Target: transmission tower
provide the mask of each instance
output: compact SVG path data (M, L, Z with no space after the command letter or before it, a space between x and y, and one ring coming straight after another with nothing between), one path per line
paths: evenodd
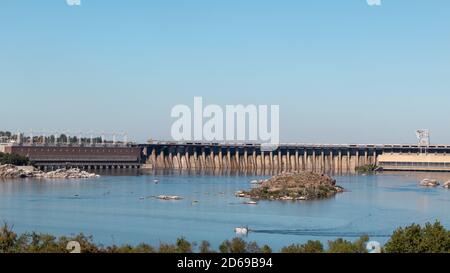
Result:
M427 153L427 148L429 147L430 143L430 133L428 129L421 129L416 131L416 135L418 140L418 144L422 153L422 148L424 148L425 149L425 153Z

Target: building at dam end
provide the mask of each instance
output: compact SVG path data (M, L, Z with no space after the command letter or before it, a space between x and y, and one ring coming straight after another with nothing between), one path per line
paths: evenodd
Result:
M398 153L392 154L386 153L388 154L383 154L378 157L379 166L385 170L402 171L400 170L415 171L450 171L450 154L427 153L411 154L404 154Z
M33 164L37 167L44 170L53 170L63 168L77 168L90 170L101 169L113 169L140 168L141 164L141 149L138 147L134 147L126 145L90 145L86 146L82 145L56 145L48 144L44 145L34 144L1 144L1 150L6 153L16 154L28 157Z

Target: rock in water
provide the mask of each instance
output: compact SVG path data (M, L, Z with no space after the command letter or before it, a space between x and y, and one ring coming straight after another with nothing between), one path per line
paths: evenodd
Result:
M165 195L159 195L161 196L157 196L156 198L161 200L170 201L170 200L175 201L182 200L183 198L179 196Z
M44 177L47 178L68 179L81 179L98 177L98 175L77 169L67 169L69 170L64 169L60 169L58 170L46 173Z
M241 191L236 193L236 197L242 197L254 199L271 200L298 201L328 198L344 191L343 187L336 186L336 180L327 175L308 172L293 172L289 173L283 173L275 176L265 181L259 186L249 191Z
M40 171L33 167L22 167L11 165L0 165L0 178L34 178L57 179L78 179L95 178L100 176L98 175L77 169L61 169L54 171L48 172L44 172Z
M420 186L427 187L436 187L440 185L440 184L437 180L431 179L425 179L420 182Z

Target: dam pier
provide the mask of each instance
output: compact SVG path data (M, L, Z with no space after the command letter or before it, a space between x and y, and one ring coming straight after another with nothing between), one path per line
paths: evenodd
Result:
M261 144L230 144L208 143L189 143L157 142L159 143L140 145L143 159L147 168L160 169L172 169L187 170L204 169L250 171L264 170L281 171L308 171L319 172L352 173L358 167L369 165L377 165L386 170L431 171L450 171L450 146L446 145L429 146L425 147L418 145L382 145L368 144L362 145L346 144L342 145L338 144L333 145L319 144L281 144L274 150L265 150Z
M280 145L276 150L270 151L264 150L261 145L249 144L242 145L230 144L201 144L159 143L161 144L147 145L143 145L143 155L146 160L146 166L157 169L160 168L179 169L184 170L199 169L234 170L241 171L246 170L250 171L259 170L277 170L281 171L298 170L302 170L322 172L332 171L333 172L350 172L359 166L377 163L377 157L383 152L375 147L356 147L333 145L322 145L318 146L310 145Z

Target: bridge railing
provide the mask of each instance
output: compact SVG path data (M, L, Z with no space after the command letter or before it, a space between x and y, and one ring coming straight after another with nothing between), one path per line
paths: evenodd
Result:
M322 147L327 148L361 148L394 149L437 149L450 149L450 145L445 144L441 145L420 146L416 144L331 144L309 143L280 143L276 146L285 147L297 147L318 148ZM191 146L193 145L202 146L260 146L268 143L256 142L219 142L197 141L154 141L146 144L137 144L141 146L150 145L156 145Z

